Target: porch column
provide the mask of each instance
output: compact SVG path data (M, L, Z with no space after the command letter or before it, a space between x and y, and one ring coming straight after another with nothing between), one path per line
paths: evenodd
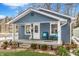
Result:
M58 21L58 44L62 44L61 37L61 28L60 21Z
M15 38L16 28L16 24L13 24L13 40L17 39Z

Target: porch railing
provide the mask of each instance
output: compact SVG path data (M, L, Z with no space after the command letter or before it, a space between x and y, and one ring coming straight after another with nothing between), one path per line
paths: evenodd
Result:
M0 40L3 40L8 39L13 40L14 34L12 33L0 33ZM18 39L18 33L15 33L15 39Z

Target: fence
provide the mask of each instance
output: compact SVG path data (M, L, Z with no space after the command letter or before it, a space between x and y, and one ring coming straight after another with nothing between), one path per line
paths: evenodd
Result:
M79 38L79 26L77 29L76 27L73 31L73 36L74 36Z
M15 33L15 35L12 33L0 33L0 40L5 40L6 39L13 40L15 36L15 39L18 39L18 33Z

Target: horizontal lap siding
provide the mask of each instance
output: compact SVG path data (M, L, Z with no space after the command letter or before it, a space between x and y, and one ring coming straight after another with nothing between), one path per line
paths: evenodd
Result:
M40 22L45 21L56 21L56 19L52 19L48 17L37 13L32 12L27 15L23 17L14 23L20 25L19 28L20 26L19 31L19 39L28 39L29 36L26 36L24 32L25 28L24 30L24 26L27 22L28 23ZM34 13L34 16L31 16L31 13ZM44 27L48 25L50 24L45 25L47 24L44 25L43 23ZM49 27L46 28L49 29ZM43 27L43 26L42 25L42 27Z
M62 41L66 44L69 44L70 42L70 24L71 23L67 24L61 27L61 37Z
M25 35L24 28L23 24L22 26L19 26L19 39L28 39L30 37L27 35Z
M32 14L30 12L29 14L23 17L14 23L18 24L23 23L23 24L28 23L38 22L47 21L56 21L56 19L53 19L46 16L35 13L34 12L34 16L30 15ZM33 13L33 12L32 11L32 13Z
M42 36L43 31L44 32L48 32L48 36L50 33L50 23L44 23L40 24L40 35L41 39L43 39Z

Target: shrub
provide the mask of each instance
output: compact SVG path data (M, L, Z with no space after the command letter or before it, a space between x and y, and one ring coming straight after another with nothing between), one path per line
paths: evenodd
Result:
M67 44L63 46L68 50L77 48L77 45L75 44Z
M65 44L64 47L68 50L70 50L71 46L70 44Z
M9 43L9 45L12 45L12 40L10 40Z
M14 41L12 41L11 43L10 41L11 47L12 48L17 48L18 46L18 42Z
M68 56L69 54L67 49L62 46L58 47L57 55L64 56Z
M4 49L6 49L8 46L8 42L6 41L4 41L1 47Z
M52 46L52 48L51 49L56 51L58 48L58 46Z
M72 44L72 48L71 46L72 50L73 48L77 48L77 44Z
M43 50L47 50L48 46L46 45L41 45L41 49Z
M79 56L79 49L76 49L73 53L78 56Z
M37 44L31 44L31 48L33 49L37 49Z

